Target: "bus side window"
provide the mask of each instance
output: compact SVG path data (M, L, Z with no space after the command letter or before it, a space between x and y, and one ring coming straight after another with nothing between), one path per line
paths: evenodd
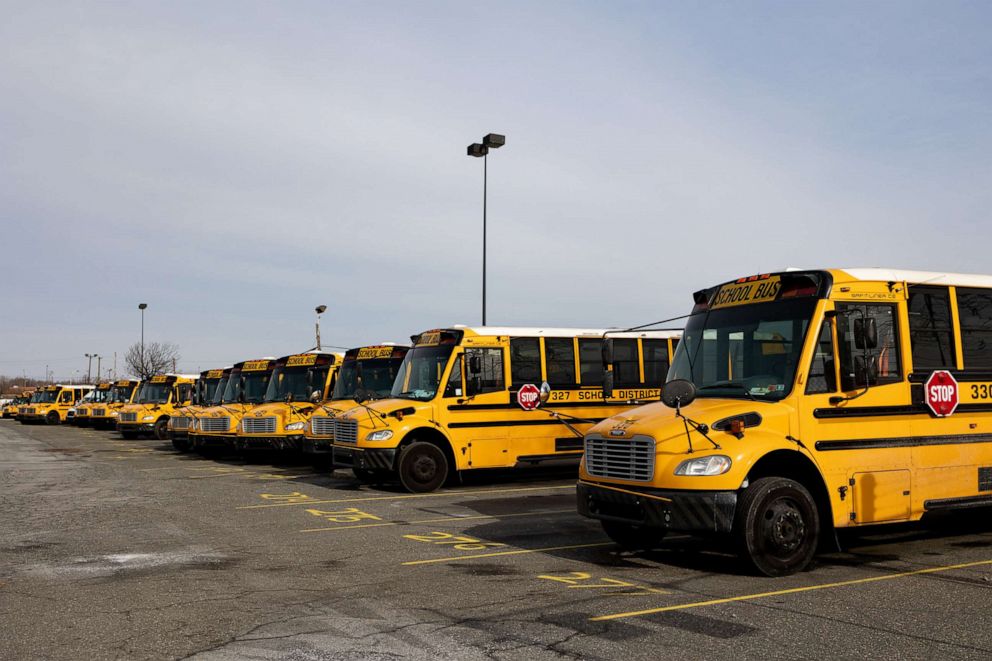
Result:
M887 305L837 304L837 310L841 312L851 312L837 316L838 349L841 371L841 390L848 391L861 388L867 385L878 385L900 381L901 377L899 350L896 333L896 305ZM866 317L875 318L878 334L878 346L869 351L868 369L864 370L863 363L864 350L857 348L853 331L855 319L862 317L862 311ZM864 381L867 372L867 383Z
M614 384L619 387L638 387L640 383L640 372L636 339L615 339L614 344Z
M582 386L598 386L602 385L603 372L602 359L602 340L598 339L579 339L580 377Z
M545 338L545 351L547 367L547 380L552 387L575 388L576 382L573 342L571 338Z
M832 393L836 391L836 383L834 355L830 323L825 321L822 325L812 362L807 379L806 394Z
M512 338L510 342L511 370L511 381L514 387L528 383L540 383L541 377L539 338Z
M920 371L938 368L956 368L956 363L948 287L915 287L910 287L908 305L911 350L914 370Z
M459 354L455 359L451 369L448 381L443 394L444 397L459 397L463 395L462 382L462 358Z
M965 289L956 289L961 330L961 338L963 353L964 369L992 369L992 291L985 289Z
M642 342L644 357L644 385L651 387L659 387L665 383L669 367L667 340L645 339Z

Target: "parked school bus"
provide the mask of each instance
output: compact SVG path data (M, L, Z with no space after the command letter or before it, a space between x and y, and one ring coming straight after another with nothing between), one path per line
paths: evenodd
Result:
M374 345L350 349L345 354L338 373L336 383L320 405L314 409L306 426L302 450L314 458L331 457L333 452L333 423L336 416L358 405L359 401L366 403L390 396L393 383L409 347L394 345ZM359 479L368 479L372 477L371 472L360 468L352 468Z
M167 440L167 420L174 414L175 410L189 403L198 375L170 374L155 375L142 382L135 403L123 406L118 413L117 428L123 437L129 439L137 438L141 434L151 434L159 440Z
M274 357L238 362L231 369L219 404L203 410L196 418L189 434L193 447L202 452L209 452L224 449L233 450L235 446L237 424L253 408L262 403L276 362Z
M618 543L641 548L655 545L667 531L729 534L742 556L759 572L775 576L800 571L810 563L819 542L832 540L834 529L917 520L928 512L992 504L992 276L871 269L850 269L777 273L745 278L698 292L662 396L666 404L650 404L613 417L588 431L578 487L579 512L602 521L606 533Z
M221 369L207 370L200 373L189 404L176 410L167 423L167 431L174 448L184 453L191 449L191 443L188 433L193 421L202 411L211 406L218 388L223 388L226 384L225 374L229 374L230 369Z
M368 471L378 478L396 478L411 492L427 492L437 489L456 471L538 464L546 462L577 462L582 452L582 433L594 422L629 408L642 399L657 398L669 364L671 348L679 333L663 331L623 334L625 352L621 357L622 385L608 401L603 401L601 357L603 330L472 327L454 327L427 331L411 338L414 346L405 357L388 398L352 409L334 419L334 465ZM537 385L544 381L555 387L545 409L525 410L537 405Z
M306 425L316 405L329 396L341 363L342 355L330 352L312 351L307 353L288 355L277 360L261 404L253 408L236 426L236 447L240 450L263 449L300 450Z
M48 386L40 386L32 392L27 402L24 404L18 407L16 418L19 422L23 422L28 411L34 404L38 404L45 395L45 390Z
M109 397L113 383L111 382L102 382L97 384L88 394L69 411L68 421L77 426L87 426L91 424L91 419L92 411L96 406L105 404Z
M33 389L26 389L18 394L14 395L9 403L3 407L2 414L2 418L7 418L16 419L17 417L19 408L23 406L26 407L29 402L34 391Z
M35 423L42 422L52 425L60 424L67 419L68 411L92 389L93 385L79 385L57 384L47 386L36 392L29 404L19 410L18 420L23 423Z
M124 379L113 383L105 402L93 406L90 411L89 418L90 424L95 428L115 428L120 409L125 405L136 401L139 390L140 381Z

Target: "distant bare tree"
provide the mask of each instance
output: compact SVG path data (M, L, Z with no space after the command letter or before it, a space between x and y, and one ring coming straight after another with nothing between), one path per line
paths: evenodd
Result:
M175 364L180 358L178 345L171 343L145 342L143 353L140 343L133 344L128 349L124 358L128 371L141 379L145 379L153 375L173 370Z

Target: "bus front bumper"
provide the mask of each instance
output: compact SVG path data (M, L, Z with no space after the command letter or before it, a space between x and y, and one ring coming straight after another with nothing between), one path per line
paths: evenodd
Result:
M236 448L246 450L271 450L271 449L292 451L301 449L302 444L304 439L302 435L268 436L251 436L239 435L236 441Z
M734 491L678 491L651 489L624 485L615 487L580 480L577 485L577 508L581 515L591 518L675 531L729 533L732 528L738 494Z
M152 433L154 430L154 423L122 423L118 421L117 424L117 431L122 432L145 433Z
M189 434L189 438L191 439L195 448L214 448L235 449L237 438L235 434Z
M315 438L303 437L302 442L301 449L304 454L317 455L329 455L333 453L333 443L331 439L327 438Z
M392 471L396 453L396 448L382 449L375 449L348 447L343 447L339 445L333 445L333 463L335 467L364 469L369 470L377 470Z

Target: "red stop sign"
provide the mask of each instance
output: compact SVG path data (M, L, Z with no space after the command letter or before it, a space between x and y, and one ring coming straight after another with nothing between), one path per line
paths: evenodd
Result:
M926 403L936 417L946 417L951 415L957 408L959 401L958 383L949 371L943 370L933 371L925 383L924 388Z
M540 390L533 384L524 384L517 392L517 404L523 409L527 411L537 409L540 405Z

